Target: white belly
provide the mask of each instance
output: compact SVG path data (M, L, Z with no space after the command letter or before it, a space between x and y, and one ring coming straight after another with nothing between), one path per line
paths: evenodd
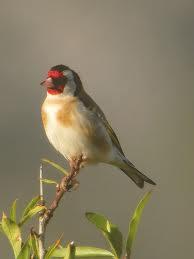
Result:
M50 109L52 110L47 110L48 118L48 122L45 130L48 138L50 142L55 148L58 151L67 159L70 160L77 157L82 156L86 158L88 163L109 162L107 161L111 160L112 152L104 153L99 149L99 145L95 145L87 136L84 131L77 124L83 123L81 124L85 125L90 121L87 121L83 115L78 113L77 117L75 119L75 125L66 127L59 122L56 118L56 115L58 110L57 106ZM110 151L112 148L112 144L106 131L104 127L99 124L97 132L102 135L107 138L110 146Z
M46 133L48 138L51 143L55 148L57 150L67 159L69 159L78 156L83 155L87 157L92 155L92 148L85 138L85 136L82 136L76 131L71 127L63 127L60 123L54 122L56 123L49 123L47 127Z

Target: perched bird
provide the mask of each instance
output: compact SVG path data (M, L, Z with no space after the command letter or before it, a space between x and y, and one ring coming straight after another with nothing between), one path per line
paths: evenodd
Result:
M67 66L63 65L56 65L49 70L46 79L40 84L46 87L47 91L47 96L42 106L41 112L44 128L47 136L51 144L68 160L71 167L74 167L74 162L81 159L81 167L86 164L94 164L100 162L110 164L119 168L141 188L143 188L145 182L155 185L153 181L143 174L126 158L116 135L99 106L94 101L84 90L82 83L78 74Z

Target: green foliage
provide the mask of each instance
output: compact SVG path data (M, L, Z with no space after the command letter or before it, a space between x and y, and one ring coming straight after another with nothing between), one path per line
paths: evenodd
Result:
M151 191L147 193L146 193L143 198L139 203L136 209L135 210L129 225L129 231L126 244L126 251L128 258L130 257L132 246L135 239L138 227L141 217L143 210L150 197L151 193Z
M95 213L88 212L86 215L87 219L95 225L98 229L102 231L103 234L109 243L115 259L121 258L122 252L123 254L122 239L122 235L117 226L113 225L106 217ZM127 256L127 258L130 258L132 247L132 246L134 242L138 227L141 217L143 210L150 197L151 193L151 191L145 194L145 195L138 205L134 212L131 220L130 221L129 228L129 232L127 237L125 253Z
M113 224L104 216L91 212L86 212L86 218L98 228L102 233L108 242L110 246L112 252L102 249L94 247L77 247L72 243L68 244L65 248L60 245L61 238L54 242L48 249L45 256L45 259L55 258L74 259L117 259L121 258L122 254L125 253L129 259L130 257L132 248L135 238L143 210L150 197L151 192L147 192L139 203L133 214L132 219L130 220L128 236L127 235L126 248L123 252L123 239L122 235L117 226ZM33 231L30 235L28 240L22 246L21 228L23 224L29 220L38 213L42 211L46 207L38 205L40 199L39 197L35 197L27 204L22 214L19 224L17 224L16 220L16 216L17 200L14 201L11 207L10 212L10 219L4 213L2 219L0 223L0 230L5 234L9 241L11 245L16 259L25 259L29 258L33 254L35 259L39 259L38 243L38 239L37 235Z
M86 215L87 219L94 224L98 229L102 231L103 234L107 240L110 245L112 251L115 257L116 258L120 258L122 253L122 239L123 241L122 235L117 226L112 224L106 217L95 213L89 212L87 212Z
M75 242L70 242L72 243L69 243L66 249L66 253L64 257L64 259L75 259L75 248L76 250L74 243Z
M52 256L54 252L58 247L60 245L61 239L61 238L57 240L49 247L49 248L46 254L45 255L45 259L50 259Z
M45 209L45 206L39 205L38 204L39 200L40 202L40 197L38 196L34 198L27 204L27 205L24 210L22 214L22 216L19 223L19 226L21 226L27 221L37 214L38 213Z
M75 258L78 259L113 259L114 257L114 255L110 252L104 249L102 249L94 247L83 247L85 246L77 247L76 245L75 250ZM52 256L54 258L62 258L66 257L69 253L68 251L68 247L64 248L62 248L56 249Z
M15 257L16 259L19 254L21 249L22 240L21 237L21 232L19 227L15 222L8 218L7 217L4 213L3 215L2 220L2 229L4 233L8 239L12 247Z
M17 258L18 259L26 259L30 258L30 247L28 241L27 241L23 246Z
M22 218L23 218L28 214L30 210L34 208L40 200L40 196L37 196L35 197L28 203L24 209L22 214Z
M11 207L10 211L10 215L9 219L3 212L2 222L1 220L0 225L1 232L3 232L8 239L12 247L14 254L15 258L20 259L25 259L29 258L30 254L30 250L35 255L37 259L38 259L38 240L35 234L31 234L28 241L23 245L22 243L21 228L22 225L29 220L39 212L46 208L37 204L40 199L39 197L35 197L28 203L23 212L22 215L20 222L17 225L16 218L17 200L14 201Z
M17 199L13 202L10 212L10 219L14 222L16 222L16 211Z
M27 221L37 214L38 213L45 209L45 206L37 205L29 211L24 217L23 216L20 222L19 221L19 226L21 226Z
M29 239L29 244L32 252L34 256L38 257L39 255L39 250L38 239L35 233L31 233Z
M151 195L151 192L147 192L144 196L135 210L129 223L129 228L128 235L126 239L126 246L123 250L123 237L118 227L115 225L108 219L104 216L93 212L87 212L85 217L99 229L107 241L109 243L111 252L107 250L95 247L75 246L73 242L70 243L65 247L60 246L61 238L56 241L46 250L45 259L57 258L70 259L120 259L124 255L129 259L131 254L132 249L144 207L147 203ZM40 196L36 196L27 204L22 213L22 215L18 223L16 218L17 206L17 200L14 201L10 209L9 218L3 213L2 221L0 223L0 232L4 233L10 243L14 253L15 259L29 259L27 258L39 259L39 244L38 235L32 230L27 241L22 240L21 230L24 224L47 208L39 204L40 200ZM48 163L61 172L66 175L68 174L66 170L57 164L47 159L43 159L43 162ZM42 179L43 183L57 185L57 182L49 179Z
M50 160L44 158L41 160L45 163L48 163L49 164L61 172L66 175L68 175L68 172L62 167L56 163Z
M48 184L52 184L57 185L59 184L55 181L50 179L41 179L42 182Z

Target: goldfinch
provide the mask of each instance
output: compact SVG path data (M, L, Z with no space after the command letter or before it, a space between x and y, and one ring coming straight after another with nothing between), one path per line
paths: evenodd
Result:
M49 70L46 79L40 84L46 87L47 92L47 96L42 106L41 110L42 120L46 134L50 142L58 152L59 152L69 161L70 167L75 160L82 158L82 163L80 167L88 164L105 163L115 166L124 172L129 177L141 188L143 188L145 182L155 185L153 181L139 171L126 157L116 135L99 106L94 101L84 90L82 83L78 74L67 66L63 65L56 65Z

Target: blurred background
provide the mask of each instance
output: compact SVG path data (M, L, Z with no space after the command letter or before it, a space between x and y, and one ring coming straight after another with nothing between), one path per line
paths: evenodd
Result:
M78 72L86 89L101 107L104 111L118 136L128 158L141 170L158 183L151 199L144 212L133 251L133 259L193 258L194 208L193 204L194 190L193 164L194 146L194 86L194 29L194 2L189 0L154 0L140 1L114 0L28 1L1 1L0 18L1 43L0 48L0 76L1 80L0 111L1 124L0 131L0 162L1 166L0 197L0 211L7 211L15 197L19 199L19 209L23 208L26 202L38 193L38 175L40 159L44 157L56 161L65 166L65 161L48 143L41 124L40 108L45 96L45 91L39 84L51 66L62 63L69 66ZM118 224L123 233L127 233L129 217L143 194L152 187L147 185L142 191L117 169L107 165L84 168L79 176L80 186L78 191L69 193L65 198L48 228L46 243L50 244L64 232L64 243L73 240L79 245L107 246L101 234L83 217L86 211L99 212L109 217L114 223ZM0 257L6 259L13 258L7 240L0 234ZM58 173L46 166L44 170L46 177L54 178ZM45 187L49 200L53 195L53 187Z

